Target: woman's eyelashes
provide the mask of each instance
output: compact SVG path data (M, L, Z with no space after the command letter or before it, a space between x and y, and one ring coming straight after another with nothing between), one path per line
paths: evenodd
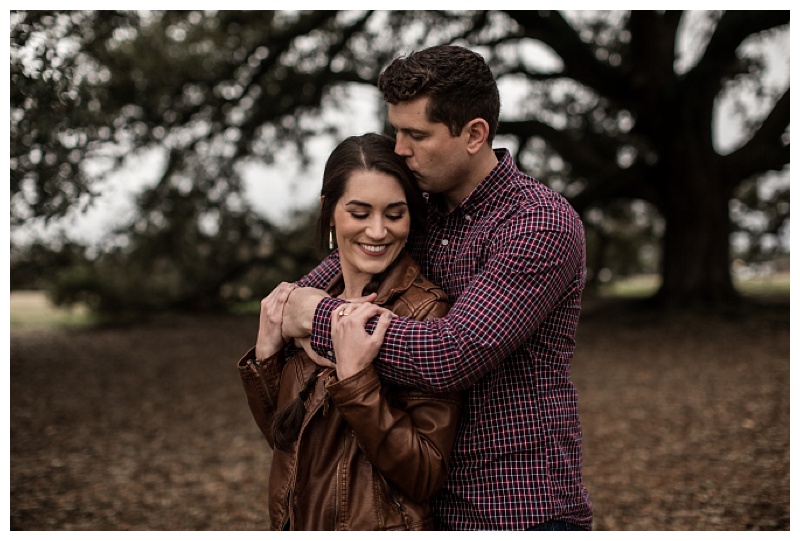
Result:
M360 213L350 212L352 217L357 220L365 220L371 216L367 213ZM386 214L386 218L391 221L398 221L404 219L404 214Z

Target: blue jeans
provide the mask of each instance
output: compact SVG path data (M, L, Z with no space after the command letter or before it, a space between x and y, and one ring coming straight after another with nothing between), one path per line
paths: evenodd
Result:
M552 520L527 528L526 531L586 531L585 529L577 525L563 521L555 520Z

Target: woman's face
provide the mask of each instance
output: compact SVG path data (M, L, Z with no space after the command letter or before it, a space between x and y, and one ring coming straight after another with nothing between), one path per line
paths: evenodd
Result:
M399 181L393 176L381 172L360 170L350 175L343 195L335 205L331 226L335 227L335 232L343 271L346 282L349 276L360 281L382 272L395 260L403 248L409 235L410 219L406 196Z

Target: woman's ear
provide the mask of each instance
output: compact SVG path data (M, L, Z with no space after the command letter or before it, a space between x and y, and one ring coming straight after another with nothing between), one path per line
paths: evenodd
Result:
M324 208L324 207L326 199L324 195L320 195L320 211L321 213ZM334 227L335 223L334 225L333 213L331 213L330 221L329 225L330 227Z
M488 141L489 130L489 126L487 121L481 118L475 118L466 124L464 129L467 130L468 139L467 140L467 152L474 155L479 152Z

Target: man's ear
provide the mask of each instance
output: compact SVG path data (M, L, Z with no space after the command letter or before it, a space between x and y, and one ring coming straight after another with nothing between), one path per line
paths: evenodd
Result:
M489 126L487 121L481 118L475 118L466 124L464 128L468 136L467 143L467 152L473 155L478 153L488 141L489 131Z

